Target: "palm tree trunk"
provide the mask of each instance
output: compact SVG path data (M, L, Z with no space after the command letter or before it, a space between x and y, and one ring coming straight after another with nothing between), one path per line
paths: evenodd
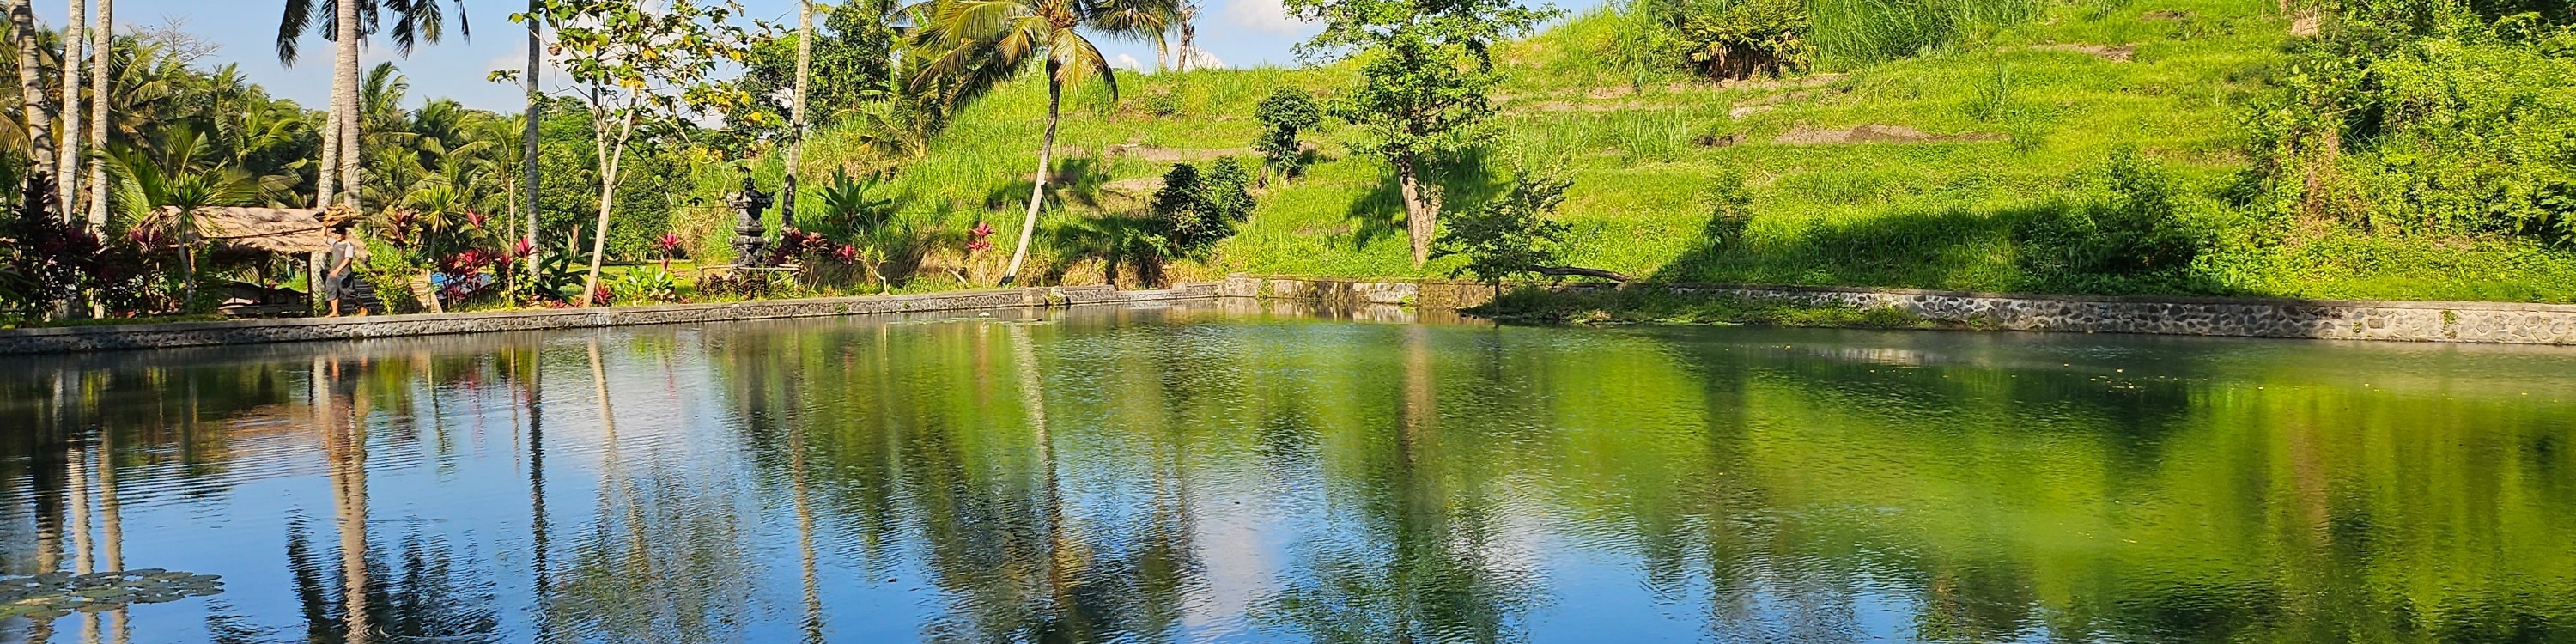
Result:
M92 32L95 59L92 64L92 88L90 144L98 155L89 159L88 218L92 230L104 231L108 222L108 172L104 155L107 150L109 131L109 97L112 92L110 72L113 40L113 0L98 0L96 25Z
M360 142L359 138L360 44L359 13L356 0L340 0L335 18L336 50L335 75L336 127L339 132L338 166L334 168L325 167L324 172L339 171L343 200L356 205L361 184L359 174Z
M56 185L57 198L62 207L61 215L67 223L79 221L73 213L77 211L80 179L81 122L82 114L81 88L84 80L81 75L86 43L86 0L69 0L67 21L63 30L63 52L61 58L60 99L56 107L61 111L61 144L57 150L57 165L63 172Z
M528 21L527 59L524 80L527 98L523 139L523 161L526 239L530 251L524 259L530 286L535 286L538 280L537 241L540 135L543 101L540 82L540 18L543 7L542 0L529 0Z
M31 4L33 0L11 0L10 15L18 57L17 73L19 82L21 112L29 145L30 176L44 176L57 179L56 154L52 138L53 126L48 101L42 90L41 61Z
M1051 151L1057 135L1060 116L1062 85L1056 80L1060 65L1051 59L1047 66L1050 97L1048 107L1048 117L1039 158L1039 167L1033 183L1032 193L1022 229L1010 264L1001 282L1003 286L1015 281L1025 261L1043 204L1045 191L1051 172Z
M791 139L785 156L786 164L780 199L781 229L793 224L796 213L798 173L801 162L801 148L807 132L807 111L812 53L813 13L811 0L800 0L799 42L794 94L791 98Z

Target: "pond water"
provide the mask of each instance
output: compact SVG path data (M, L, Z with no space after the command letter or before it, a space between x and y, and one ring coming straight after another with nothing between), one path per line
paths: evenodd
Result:
M64 642L862 642L2537 641L2576 639L2576 350L2108 336L1714 328L1601 330L1518 328L1294 313L1178 308L1057 311L1052 318L846 319L290 345L0 360L0 574L154 569L177 584L219 575L214 595L57 584L95 613L0 582L0 639Z

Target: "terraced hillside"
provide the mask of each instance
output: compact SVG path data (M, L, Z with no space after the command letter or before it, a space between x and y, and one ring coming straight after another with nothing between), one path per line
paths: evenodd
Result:
M2055 4L2027 22L1980 30L1930 53L1784 79L1717 84L1623 73L1608 61L1619 19L1601 12L1575 17L1502 53L1510 78L1499 96L1501 137L1446 178L1442 191L1451 205L1481 200L1521 168L1557 167L1575 181L1557 218L1573 227L1569 262L1665 280L1854 285L2025 292L2189 293L2427 299L2576 301L2576 256L2516 237L2363 235L2330 227L2286 225L2295 235L2253 236L2255 213L2231 195L2249 164L2249 103L2284 73L2303 21L2270 0L2085 1ZM1070 100L1056 172L1064 205L1042 224L1038 276L1070 283L1141 279L1119 263L1118 217L1138 215L1170 163L1252 154L1254 104L1278 86L1300 86L1323 96L1356 81L1345 68L1125 75L1116 103L1095 87ZM1351 152L1344 131L1329 123L1313 136L1321 161L1304 178L1269 185L1248 224L1206 259L1169 265L1166 278L1210 277L1230 272L1362 277L1448 276L1458 258L1412 266L1391 173L1383 163ZM977 104L900 170L894 185L906 220L953 241L977 221L993 221L1005 250L1028 191L1044 107L1044 87L1025 81ZM2101 198L2106 162L2122 149L2136 149L2175 182L2183 215L2219 237L2182 277L2095 280L2044 269L2019 230ZM998 274L998 257L963 258L952 243L934 241L916 288ZM854 152L858 129L818 133L803 175L885 167Z

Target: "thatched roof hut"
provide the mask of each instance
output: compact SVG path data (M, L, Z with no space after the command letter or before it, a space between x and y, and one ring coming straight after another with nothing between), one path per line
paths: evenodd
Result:
M331 243L320 217L322 210L311 209L246 207L209 207L197 209L198 224L205 240L212 243L253 251L296 256L326 251ZM175 208L165 207L158 215L166 217L175 214ZM358 252L363 256L365 252L362 244Z

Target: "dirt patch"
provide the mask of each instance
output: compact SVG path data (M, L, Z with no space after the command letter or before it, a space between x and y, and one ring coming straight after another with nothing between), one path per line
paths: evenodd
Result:
M1161 177L1144 177L1115 181L1102 184L1102 192L1149 198L1163 187L1163 181Z
M1870 143L1922 143L1998 141L2010 139L2007 135L1990 133L1934 134L1899 125L1861 125L1842 129L1819 129L1800 126L1778 136L1773 142L1785 145L1820 145Z
M1211 160L1220 158L1246 156L1255 153L1250 148L1184 149L1167 148L1138 144L1117 144L1105 148L1103 156L1111 158L1125 157L1153 163L1170 163Z
M1729 117L1733 119L1742 119L1746 117L1776 109L1776 105L1764 104L1755 105L1740 105L1729 110Z
M2298 37L2313 37L2321 34L2322 24L2322 17L2318 10L2311 8L2299 12L2294 18L2289 29L2291 35Z
M2033 46L2035 50L2064 51L2086 54L2112 62L2119 63L2132 62L2135 58L2137 47L2133 45L2054 44L2053 44Z
M2193 13L2187 11L2173 10L2158 10L2148 12L2142 15L2142 20L2158 22L2178 22L2187 21L2194 17Z

